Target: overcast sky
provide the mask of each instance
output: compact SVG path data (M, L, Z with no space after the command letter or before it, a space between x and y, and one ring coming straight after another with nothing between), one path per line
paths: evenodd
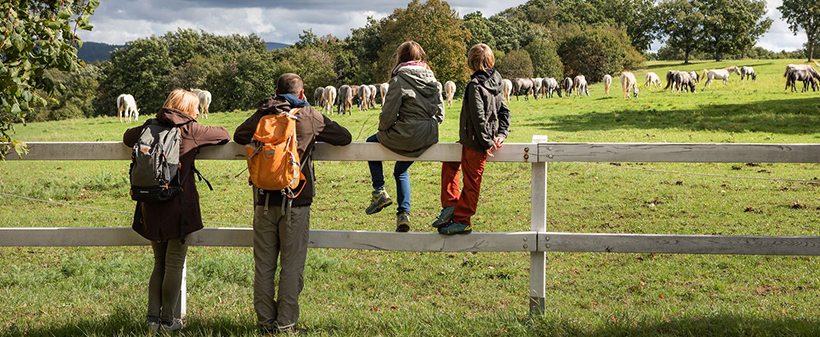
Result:
M331 34L342 38L349 35L351 29L364 26L369 15L379 19L389 15L395 7L405 7L409 0L298 0L294 1L238 0L103 0L91 22L94 27L93 32L81 32L80 36L85 41L102 42L112 44L120 44L151 35L161 35L178 27L200 29L219 35L255 33L268 42L294 43L303 30L312 29L319 36ZM768 1L768 16L774 20L771 30L757 44L772 51L800 49L805 41L805 34L792 35L776 8L782 0ZM450 5L461 15L478 10L488 16L510 7L526 2L526 0L478 0L449 0ZM657 50L662 44L656 41L650 49Z

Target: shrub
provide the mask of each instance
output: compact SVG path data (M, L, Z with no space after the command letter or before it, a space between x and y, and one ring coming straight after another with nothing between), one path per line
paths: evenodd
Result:
M533 75L541 77L548 77L561 78L563 75L563 65L557 52L557 49L554 43L546 39L539 39L529 44L525 49L529 52L532 61L533 71Z
M645 59L631 45L630 39L622 29L606 26L593 26L567 36L561 42L558 49L558 53L564 66L564 75L570 77L582 74L591 82L596 82L602 80L604 74L616 74L621 72L627 65L631 67L640 66Z
M496 61L496 70L505 78L531 78L533 75L533 63L529 53L525 50L514 50L509 52L501 59Z

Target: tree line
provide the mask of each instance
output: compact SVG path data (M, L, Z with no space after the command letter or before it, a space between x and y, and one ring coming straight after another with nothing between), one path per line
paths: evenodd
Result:
M461 88L469 77L465 56L467 49L475 43L487 43L497 56L497 69L506 77L560 77L584 74L591 81L599 81L604 75L642 67L646 58L707 56L717 59L740 56L778 57L754 47L757 40L771 26L771 20L763 17L766 3L762 0L562 0L533 0L491 16L476 11L461 16L443 0L414 0L382 19L369 18L364 27L353 28L348 37L318 36L311 30L304 31L290 48L268 51L259 36L218 36L202 31L183 29L126 43L126 47L112 51L110 60L86 67L69 75L57 70L46 72L45 77L64 89L51 93L56 100L43 107L28 110L16 115L29 120L46 120L87 116L114 115L116 96L125 93L133 94L143 114L156 111L169 90L176 88L199 88L211 91L214 98L211 109L215 111L252 110L258 100L272 94L275 79L284 72L297 72L304 78L306 93L319 86L351 84L370 84L386 82L395 60L395 49L403 41L413 39L424 47L431 67L441 81L452 80ZM650 43L657 38L666 39L666 45L657 55L647 54Z

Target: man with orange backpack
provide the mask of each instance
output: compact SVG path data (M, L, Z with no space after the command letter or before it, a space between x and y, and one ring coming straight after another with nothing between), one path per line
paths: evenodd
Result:
M280 76L276 85L276 95L259 101L257 111L234 131L234 141L247 146L248 162L254 194L253 245L255 266L253 303L262 333L297 332L295 325L299 316L298 297L303 287L303 274L308 244L310 208L314 194L314 183L310 154L317 140L334 145L347 145L353 140L349 131L318 112L305 101L302 79L297 74L287 73ZM280 276L277 299L275 277L278 257L280 259Z

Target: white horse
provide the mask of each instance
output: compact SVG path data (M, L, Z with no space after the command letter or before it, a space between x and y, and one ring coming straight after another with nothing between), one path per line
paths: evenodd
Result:
M565 92L568 98L569 97L573 89L574 85L573 79L569 77L564 78L561 83L561 87Z
M751 79L756 82L756 76L755 72L753 68L749 66L743 66L740 68L740 72L741 80L743 80L747 78Z
M561 96L561 90L556 79L554 78L544 78L543 81L542 88L544 92L545 97L549 97L550 98L554 97L554 93L557 92L560 98Z
M505 103L509 103L510 99L510 95L512 91L513 87L512 81L508 79L504 79L502 80L503 86L503 98L505 102Z
M360 111L365 111L369 110L372 106L372 102L370 100L371 95L370 92L370 86L363 84L359 86L358 91L359 105Z
M661 85L661 81L659 77L656 73L652 72L647 72L645 76L645 82L644 87L646 88L650 88L650 90L653 85L659 89Z
M126 118L126 122L130 123L131 121L130 117L133 113L134 118L134 122L138 120L139 110L136 105L135 100L133 96L129 94L122 94L117 97L118 116L122 124L123 120L123 111Z
M701 77L708 78L704 86L709 87L711 82L715 79L719 79L722 80L724 85L726 85L728 79L732 73L736 73L740 76L740 72L737 66L731 66L723 69L714 70L710 70L704 69Z
M621 75L621 80L623 96L624 99L631 98L627 94L631 89L635 98L639 97L638 96L639 90L636 79L633 73L628 71L624 71Z
M325 103L325 88L323 87L317 87L314 92L314 105L317 107L321 107L319 108L324 109Z
M381 97L381 104L384 105L386 95L389 88L389 83L383 83L379 85L379 93Z
M584 75L579 75L575 77L574 82L574 87L576 91L577 89L577 95L580 97L584 92L588 97L589 95L589 87Z
M609 95L609 93L612 81L612 76L608 74L606 74L605 76L604 74L603 80L605 87L605 91L606 95Z
M453 104L453 97L455 93L456 89L456 84L452 81L446 81L444 85L444 90L445 88L447 106L452 106Z
M536 100L537 100L539 94L541 93L543 84L543 78L532 78L533 84L533 95Z
M369 100L371 108L372 107L374 107L377 102L376 99L376 97L378 93L377 91L378 87L375 85L368 85L370 92Z
M211 92L205 90L197 89L191 89L190 91L194 93L198 97L199 101L199 109L206 119L208 118L209 106L212 100Z
M348 114L348 113L352 114L353 99L354 95L354 91L352 87L348 85L342 85L339 89L339 104L338 113L343 114Z
M335 103L337 95L336 88L332 86L328 86L324 88L324 92L323 105L324 103L323 109L326 113L333 114L333 107Z

